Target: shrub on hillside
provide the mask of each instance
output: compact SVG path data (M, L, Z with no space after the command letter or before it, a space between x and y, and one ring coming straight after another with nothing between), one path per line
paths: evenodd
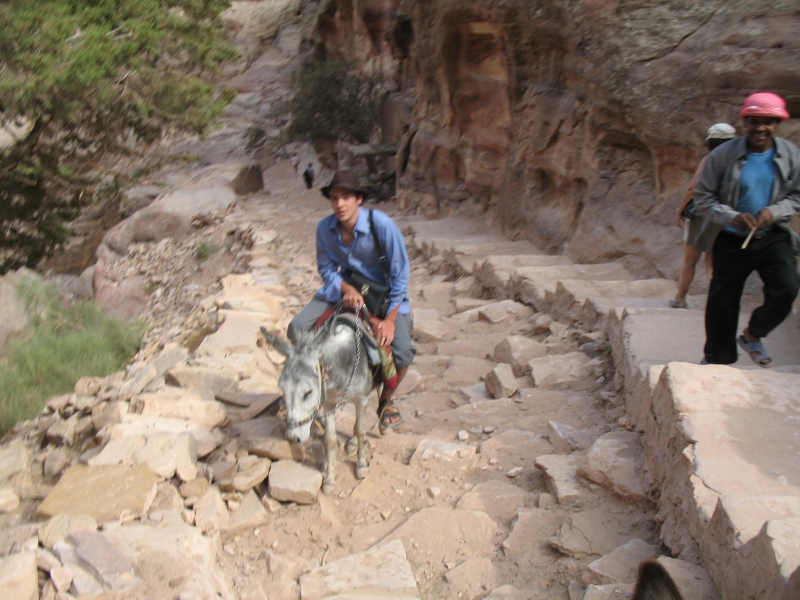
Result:
M376 76L362 75L355 71L353 63L346 61L307 62L296 76L296 90L286 109L290 110L292 119L287 132L290 139L308 139L348 140L364 143L368 142L378 123L378 107L380 79Z
M25 278L18 283L17 291L31 319L32 331L28 336L16 340L9 345L4 362L0 367L0 433L5 432L17 422L37 415L50 397L71 391L78 379L84 376L104 376L119 370L129 362L138 349L143 331L142 326L108 316L93 302L79 301L68 307L63 306L54 287L32 278Z

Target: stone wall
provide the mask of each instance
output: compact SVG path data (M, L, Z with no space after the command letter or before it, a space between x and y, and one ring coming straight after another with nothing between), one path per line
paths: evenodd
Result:
M792 116L800 117L800 42L792 33L800 27L800 18L792 2L736 1L569 0L565 1L479 0L328 0L321 4L314 39L321 54L357 59L368 72L383 71L388 83L387 106L396 98L414 94L414 111L406 129L394 126L387 141L400 141L398 194L405 209L439 215L467 200L477 200L511 237L525 238L586 263L620 259L639 276L674 276L681 262L680 234L672 227L675 209L701 155L704 129L721 120L740 126L737 110L744 96L762 88L778 92L788 100ZM800 138L800 126L794 118L780 128L782 135L796 141Z

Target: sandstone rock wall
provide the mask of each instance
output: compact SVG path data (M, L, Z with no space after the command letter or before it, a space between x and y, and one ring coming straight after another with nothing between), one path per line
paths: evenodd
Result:
M711 124L722 120L740 126L737 114L742 98L756 90L769 89L786 97L792 116L800 117L800 42L795 36L800 20L793 2L760 0L727 2L612 0L523 1L471 0L326 0L316 21L317 43L327 54L357 59L370 71L381 70L389 76L388 113L396 99L414 95L414 111L406 129L393 124L387 141L400 141L398 194L405 208L436 215L468 199L477 199L508 234L536 242L553 251L563 251L584 263L620 259L639 276L674 275L680 265L681 237L672 226L674 210L700 158L704 131ZM783 136L798 141L800 126L794 118L780 128Z

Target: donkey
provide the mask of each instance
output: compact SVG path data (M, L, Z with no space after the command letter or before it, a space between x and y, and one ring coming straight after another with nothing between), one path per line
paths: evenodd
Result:
M636 585L631 600L682 600L682 597L676 585L662 564L657 561L648 559L640 563Z
M335 315L315 331L301 332L296 346L261 327L261 332L272 346L287 358L278 383L284 393L284 400L287 413L287 439L300 445L308 440L313 421L319 417L324 425L324 443L326 459L323 493L330 494L335 490L335 476L337 440L334 417L335 410L344 402L355 403L356 413L354 435L357 445L356 478L366 478L369 469L365 437L366 433L365 416L369 394L375 386L361 333L346 325L338 324Z

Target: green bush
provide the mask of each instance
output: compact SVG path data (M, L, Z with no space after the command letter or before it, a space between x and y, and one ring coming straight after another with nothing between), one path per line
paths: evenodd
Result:
M50 397L71 391L76 381L83 376L104 376L118 370L128 363L138 349L143 331L143 325L114 318L104 314L94 302L80 301L69 307L62 306L54 287L31 278L20 280L16 291L24 303L32 325L30 334L13 342L7 350L4 363L0 368L0 432L5 432L17 422L36 416Z
M309 135L314 139L349 140L366 143L378 124L378 107L380 78L376 76L365 76L355 72L353 63L346 61L309 62L302 67L295 81L297 88L288 105L278 110L287 110L291 112L292 119L288 132L289 139L306 139Z

